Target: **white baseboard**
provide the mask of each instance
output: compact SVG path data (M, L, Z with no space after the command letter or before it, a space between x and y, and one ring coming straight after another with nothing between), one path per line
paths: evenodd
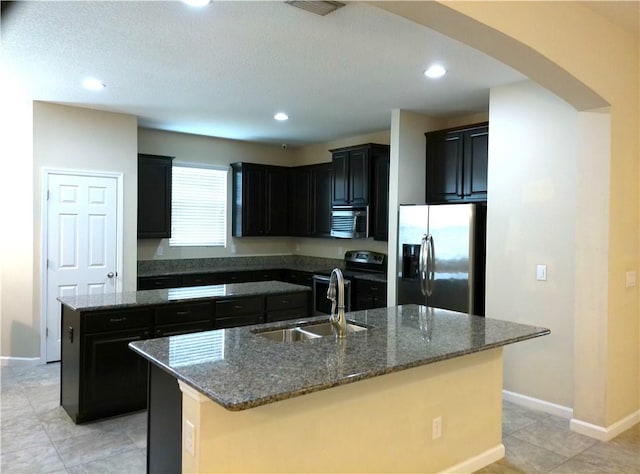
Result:
M0 356L0 367L24 367L42 365L45 363L38 357L33 358L15 357Z
M480 454L448 468L442 471L442 473L459 473L463 474L472 473L485 467L505 457L505 448L502 443Z
M572 419L573 415L573 410L572 408L549 402L543 400L512 392L503 389L503 399L518 405L568 419Z
M635 412L607 427L603 427L572 418L570 422L570 429L575 432L603 441L608 441L640 422L640 410Z

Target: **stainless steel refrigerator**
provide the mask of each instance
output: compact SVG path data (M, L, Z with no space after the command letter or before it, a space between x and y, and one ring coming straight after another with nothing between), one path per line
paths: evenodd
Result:
M410 205L400 205L398 236L398 273L397 278L398 304L420 304L484 316L486 221L486 203L472 204Z

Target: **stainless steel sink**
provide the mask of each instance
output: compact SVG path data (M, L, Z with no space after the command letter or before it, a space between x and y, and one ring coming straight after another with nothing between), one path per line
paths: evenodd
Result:
M303 330L297 327L289 328L270 331L261 332L255 333L268 339L280 342L292 342L312 339L321 337L320 335L314 334Z
M254 333L268 339L280 342L292 342L308 340L323 337L330 336L335 334L335 330L330 322L323 322L312 324L302 324L298 326L269 331L255 332ZM367 330L367 327L354 323L347 323L347 334L354 333Z
M335 334L335 329L330 322L320 323L307 325L303 326L304 330L310 333L316 334L320 336L329 336ZM352 323L347 322L346 326L346 330L347 334L354 333L367 330L367 327Z

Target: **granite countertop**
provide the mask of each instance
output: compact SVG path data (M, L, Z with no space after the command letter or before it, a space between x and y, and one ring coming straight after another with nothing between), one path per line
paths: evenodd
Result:
M312 291L309 287L277 281L263 281L257 282L227 284L152 290L147 290L117 293L108 295L83 295L72 297L57 297L58 301L76 311L115 309L144 306L168 304L187 301L208 300L215 300L225 298L290 293L304 291Z
M465 355L549 334L548 329L416 305L405 305L394 307L348 313L348 319L369 326L369 330L351 334L341 340L331 336L296 342L278 342L261 336L255 332L293 326L296 321L291 321L227 329L132 342L130 348L227 409L234 411L246 409L365 379ZM326 315L298 321L328 321Z

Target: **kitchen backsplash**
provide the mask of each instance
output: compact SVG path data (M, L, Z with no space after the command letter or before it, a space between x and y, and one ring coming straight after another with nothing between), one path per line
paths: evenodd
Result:
M137 268L138 276L157 275L172 273L229 271L239 271L257 268L290 268L307 269L311 272L315 269L329 269L337 267L344 268L344 263L342 259L333 259L296 255L279 255L277 256L263 256L229 257L186 259L164 260L143 260L137 262Z

